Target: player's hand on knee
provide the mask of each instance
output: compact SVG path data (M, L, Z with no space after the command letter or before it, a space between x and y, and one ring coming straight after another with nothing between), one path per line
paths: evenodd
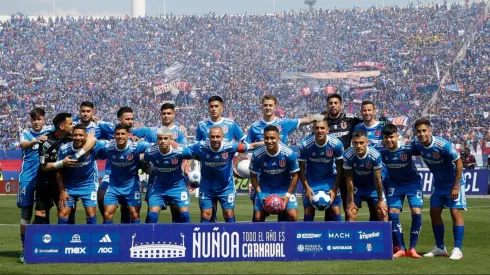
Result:
M328 193L331 199L329 200L332 202L334 201L337 195L337 191L334 191L333 189L328 192Z
M60 209L64 209L66 205L66 201L70 200L69 199L69 196L65 189L60 192L59 200L58 205L59 210Z
M347 209L346 211L348 214L353 212L353 211L357 212L358 208L354 202L352 202L347 205Z
M313 198L314 194L313 190L309 187L307 189L306 187L305 194L306 198L311 202L312 198Z
M378 215L381 217L386 217L388 214L388 208L385 202L381 201L379 201L377 205Z
M460 188L458 187L453 187L451 192L451 196L453 200L454 200L458 199L460 191Z
M286 196L284 196L283 199L284 203L283 210L285 210L287 206L288 202L289 204L290 197Z

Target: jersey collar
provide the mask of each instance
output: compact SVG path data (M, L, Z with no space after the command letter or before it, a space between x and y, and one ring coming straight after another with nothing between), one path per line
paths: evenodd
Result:
M210 117L209 119L208 119L211 124L216 125L220 124L224 121L224 117L220 117L222 118L216 122L213 122Z
M434 136L432 134L431 136L431 144L427 147L425 146L421 143L424 148L427 149L431 148L434 144L435 140Z
M364 159L369 155L370 151L370 146L368 146L367 149L366 154L362 157L360 157L356 154L358 153L355 153L358 159L362 160Z
M364 127L367 129L371 129L377 127L380 123L380 121L376 121L376 123L372 126L368 126L363 122Z
M121 152L127 149L129 146L131 142L128 138L128 140L127 143L125 147L126 148L120 149L117 147L117 142L115 142L115 148L116 150Z
M267 147L265 151L267 155L271 157L275 157L278 156L281 151L282 147L280 143L278 145L279 147L277 153L274 155L270 154L267 150Z
M278 118L276 117L273 118L275 119L271 120L273 121L267 122L262 119L261 121L265 124L267 125L271 125L275 123L276 122Z
M320 147L320 148L324 147L328 144L329 140L328 133L326 136L326 141L324 145L320 145L316 142L316 138L315 137L313 138L316 146Z
M167 154L161 152L159 146L158 149L159 153L163 156L167 156L171 154L172 152L173 154L173 148L171 145L169 153L165 153Z
M403 147L403 144L400 142L398 142L398 147L393 150L391 150L385 146L384 147L390 152L395 152L399 150L399 149Z

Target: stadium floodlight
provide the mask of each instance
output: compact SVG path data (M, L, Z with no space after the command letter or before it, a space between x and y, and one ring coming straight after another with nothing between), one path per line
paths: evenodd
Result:
M132 0L132 5L131 16L134 17L144 17L146 14L146 0Z
M314 5L316 4L317 0L305 0L304 3L305 4L309 6L309 10L312 11L313 11Z

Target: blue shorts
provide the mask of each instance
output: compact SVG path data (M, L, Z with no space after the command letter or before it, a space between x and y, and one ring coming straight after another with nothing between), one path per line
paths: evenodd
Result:
M110 180L110 174L105 174L100 183L98 187L98 190L107 190Z
M420 182L415 182L415 183L404 185L393 184L391 183L386 195L388 207L391 208L402 209L404 203L405 197L407 197L410 208L423 208L423 198L422 187Z
M79 198L82 201L84 208L91 207L96 207L97 205L97 191L93 190L94 191L76 192L71 192L68 188L67 192L69 196L69 200L66 202L66 206L69 207L73 208L78 200Z
M362 208L362 201L366 201L368 204L375 205L379 202L378 199L377 191L376 190L372 188L360 187L354 187L354 202L358 208ZM384 202L385 201L386 203L386 199L383 193Z
M36 181L28 182L26 181L22 181L24 182L19 182L19 185L17 197L17 206L20 208L28 208L33 206L34 204L34 194L36 183Z
M254 188L252 187L249 198L250 198L250 200L255 202L256 192Z
M199 194L199 200L200 208L201 210L208 209L212 209L213 207L213 202L218 200L220 204L222 209L225 210L233 209L235 208L235 204L236 194L235 190L229 190L231 191L220 193L222 194L212 194L212 192L207 193L200 191Z
M131 188L126 188L128 187L123 188L109 185L105 193L104 200L104 205L115 205L122 204L122 205L126 204L129 206L137 207L141 207L141 196L140 189L139 185L135 185Z
M462 209L467 210L465 191L465 184L463 179L460 184L459 196L456 200L452 200L451 195L452 187L444 188L437 188L433 186L433 191L430 198L430 208L443 208L458 209Z
M290 197L288 204L286 206L285 210L297 209L298 207L297 199L295 195L293 193ZM264 211L263 204L263 202L258 201L260 200L258 196L256 196L255 200L254 211ZM272 193L262 192L263 196L263 198L267 198L269 196L273 194L277 195L281 197L284 197L287 191L283 191L285 192L274 192Z
M165 208L169 204L175 204L179 208L185 208L190 206L190 198L188 190L185 186L178 186L170 189L166 188L164 189L160 187L154 185L151 189L149 189L147 193L149 198L148 203L148 207L157 207Z
M147 190L145 194L145 200L148 204L149 202L149 197L150 189L152 188L153 184L155 181L156 177L156 173L154 172L153 172L149 175L148 179L147 188ZM165 207L165 206L166 205L162 206Z
M341 206L341 202L340 187L337 192L337 194L334 200L330 206L329 208L332 207L339 207ZM303 206L305 208L313 208L313 206L310 201L306 196L306 192L303 190L302 194ZM314 190L315 193L319 191L325 191L327 194L331 189L329 190Z

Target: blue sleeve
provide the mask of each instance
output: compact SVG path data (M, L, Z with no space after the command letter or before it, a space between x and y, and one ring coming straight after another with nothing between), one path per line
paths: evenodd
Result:
M259 172L260 165L259 163L260 161L254 153L253 153L251 158L249 167L249 171L254 174L258 174Z
M63 160L67 155L68 150L64 149L63 150L59 150L58 157L58 161L61 160Z
M192 159L194 156L193 152L187 147L184 147L182 151L182 155L183 159Z
M452 162L454 162L460 158L460 154L459 154L451 143L446 141L445 145L444 146L444 157L448 159Z
M234 137L235 140L240 142L244 140L245 139L245 135L241 128L237 125L239 124L234 123L233 125Z
M149 132L150 128L146 127L141 127L143 128L135 129L132 130L133 134L139 138L144 138L147 134Z
M144 153L143 161L147 163L149 163L151 160L150 153L149 155L150 149L147 149Z
M378 152L377 157L374 157L373 155L373 169L377 170L382 168L383 166L383 164L381 154L380 155Z
M178 144L185 145L187 143L187 139L183 132L180 129L178 132L178 136L176 141Z
M308 154L307 149L305 145L302 141L298 147L300 155L299 153L299 156L298 161L306 161L308 157L307 154L307 152Z
M289 157L288 155L287 161L287 165L289 169L290 173L294 173L299 171L299 165L296 154L294 151Z
M199 142L195 143L187 147L190 152L191 152L193 156L199 157L200 156L201 144L202 143Z
M101 132L101 135L107 137L108 139L112 139L114 137L115 129L114 131L114 126L112 123L101 121L100 120L97 124Z
M249 129L246 137L245 140L246 143L252 143L256 142L255 139L255 132L253 130L252 125Z
M142 142L138 142L136 151L138 151L135 153L139 154L144 153L147 149L151 147L151 144L145 141L140 141Z
M199 124L197 128L196 127L196 132L195 141L199 141L197 142L204 140L204 136L202 132L203 131L200 126Z
M343 155L344 151L343 145L340 141L339 139L339 141L334 149L334 156L335 160L343 159Z
M353 132L359 130L361 130L361 126L362 125L358 124L354 126Z
M283 119L281 125L282 129L284 129L288 135L299 127L300 123L300 120L298 119Z
M414 156L419 156L420 154L420 153L415 144L415 140L412 140L411 145L411 150Z
M347 152L348 152L349 151L344 152L343 157L343 168L348 170L352 169L352 159L347 156Z
M31 136L29 132L30 131L23 131L22 135L20 137L20 142L27 141L31 141L33 138L32 134Z
M107 143L107 141L105 141L97 140L97 141L93 149L91 150L95 153L93 154L98 154L103 148Z

